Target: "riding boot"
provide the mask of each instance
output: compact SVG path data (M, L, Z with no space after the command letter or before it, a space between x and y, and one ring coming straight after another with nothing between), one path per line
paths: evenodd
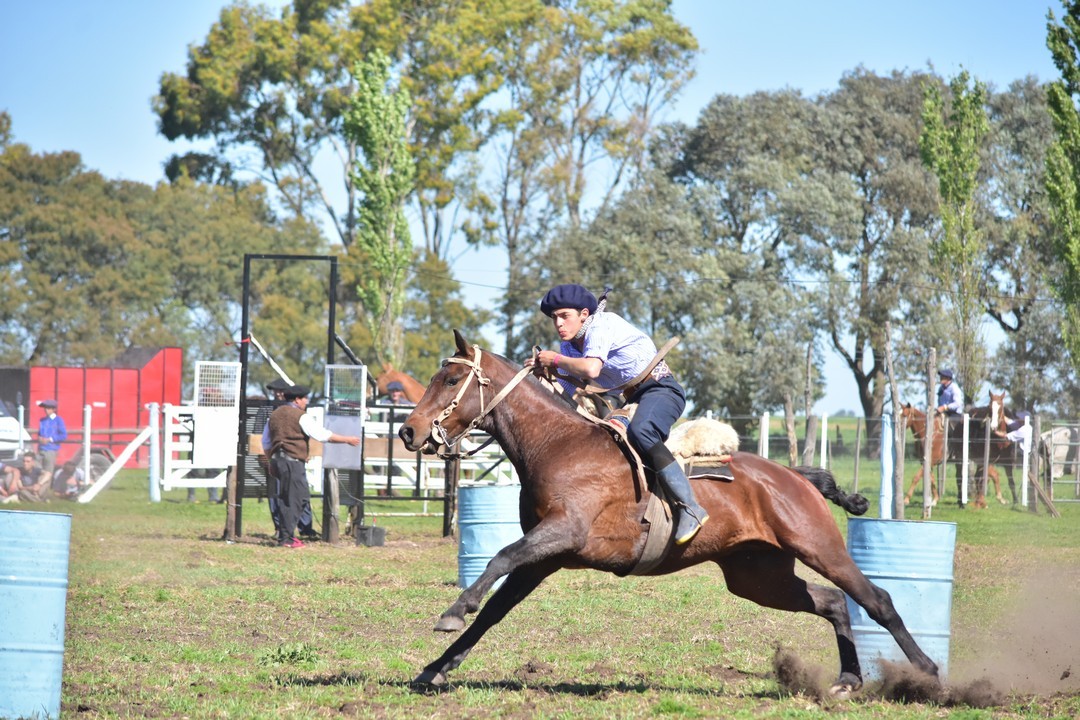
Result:
M683 470L663 443L658 443L646 452L652 461L657 477L662 483L674 506L678 506L675 533L675 544L682 545L689 542L709 519L707 511L696 501L688 479Z

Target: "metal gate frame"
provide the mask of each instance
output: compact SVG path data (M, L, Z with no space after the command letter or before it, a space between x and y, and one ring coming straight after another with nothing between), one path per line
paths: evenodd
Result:
M242 289L242 314L240 352L241 371L240 376L240 406L236 460L236 477L235 498L230 498L230 508L236 507L232 523L227 524L226 535L229 539L242 535L242 505L245 481L244 462L247 455L247 436L244 425L247 414L246 390L248 382L249 347L250 301L251 267L254 260L301 262L325 262L329 264L328 314L327 332L326 365L332 365L334 361L336 314L336 303L338 280L338 258L334 256L309 255L269 254L244 254ZM338 542L337 508L324 501L322 523L324 539L330 542ZM328 474L323 471L323 498L331 497Z

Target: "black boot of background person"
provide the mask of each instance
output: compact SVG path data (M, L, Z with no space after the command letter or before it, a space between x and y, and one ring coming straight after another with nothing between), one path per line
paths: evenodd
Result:
M687 476L663 443L657 443L647 452L658 478L669 495L673 505L677 506L677 514L675 532L675 543L680 546L689 542L709 519L707 511L696 501Z

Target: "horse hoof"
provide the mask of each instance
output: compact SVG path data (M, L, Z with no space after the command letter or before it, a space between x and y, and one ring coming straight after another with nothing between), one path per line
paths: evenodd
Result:
M1008 504L1007 501L1000 495L996 497L1000 504L1004 505Z
M458 632L464 628L465 622L463 618L451 615L442 615L433 630L440 632Z
M849 699L851 695L862 687L862 683L861 679L851 673L843 673L839 679L829 689L830 696L839 699Z
M421 692L435 692L440 691L446 688L448 684L447 676L442 672L426 669L410 683L411 689Z

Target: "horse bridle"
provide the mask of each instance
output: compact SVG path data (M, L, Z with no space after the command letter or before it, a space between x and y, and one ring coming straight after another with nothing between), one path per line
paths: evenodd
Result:
M482 352L479 346L473 345L474 359L450 357L443 361L444 366L451 363L465 365L470 368L470 372L455 397L439 414L432 422L431 436L438 446L445 447L446 451L435 450L440 457L470 457L489 443L485 443L464 453L449 451L478 426L491 412L534 368L526 366L492 398L489 405L485 404L484 388L491 384L491 379L486 376L481 365ZM480 413L455 437L451 439L442 423L453 414L471 383L474 377L477 382L480 400Z

